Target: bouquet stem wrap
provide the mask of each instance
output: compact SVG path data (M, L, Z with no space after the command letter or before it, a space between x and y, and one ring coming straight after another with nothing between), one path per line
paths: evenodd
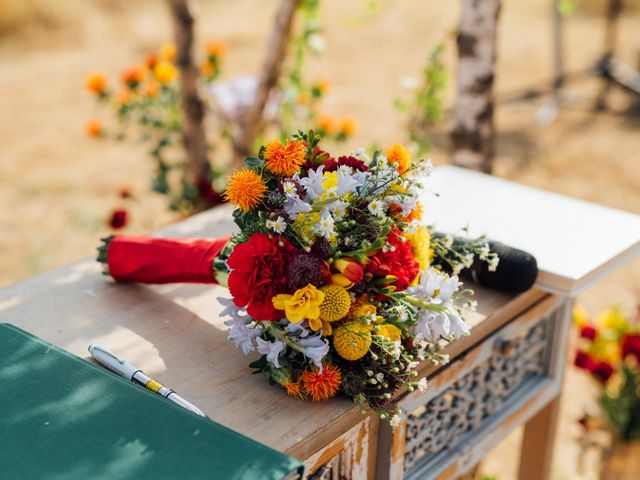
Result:
M186 283L217 284L213 263L231 238L225 237L212 239L200 238L161 238L146 236L133 236L125 235L107 238L105 244L100 250L99 260L106 264L108 274L119 282L134 282L151 284Z

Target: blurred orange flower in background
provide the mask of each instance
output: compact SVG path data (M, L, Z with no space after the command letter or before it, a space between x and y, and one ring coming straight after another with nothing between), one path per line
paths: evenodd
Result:
M166 42L159 50L160 56L163 60L171 62L175 60L177 53L177 49L175 44L170 42Z
M157 96L160 90L160 86L159 85L156 81L150 80L149 80L145 87L145 92L148 97L153 97Z
M102 133L102 123L97 119L91 119L85 123L85 131L88 136L93 137L99 137Z
M145 72L145 68L140 66L136 66L124 70L121 74L121 80L128 88L132 89L136 89L144 77Z
M340 133L346 136L350 136L354 134L357 130L357 122L351 117L344 117L341 122L339 128Z
M123 90L119 91L116 97L116 103L119 105L124 105L128 103L132 100L132 95L130 90Z
M87 89L97 94L105 94L107 87L107 80L105 75L101 73L95 72L88 75L86 79L86 85Z
M334 132L335 126L335 120L331 117L324 115L318 117L317 121L317 125L320 130L326 134L330 134Z
M209 40L205 45L205 51L208 56L213 56L220 57L225 54L227 49L227 45L223 41L217 40Z

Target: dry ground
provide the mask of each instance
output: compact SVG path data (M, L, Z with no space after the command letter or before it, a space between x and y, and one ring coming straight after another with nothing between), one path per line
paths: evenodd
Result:
M98 143L83 137L83 123L96 113L93 100L82 88L86 72L101 69L114 75L171 37L170 24L163 3L141 0L134 3L101 0L54 2L50 0L1 0L0 5L0 141L0 285L5 285L91 253L99 235L106 233L105 215L120 202L116 192L123 186L131 188L140 200L132 205L133 219L129 231L147 231L176 219L164 210L164 200L147 191L151 167L142 146ZM455 26L459 2L381 1L379 13L368 15L365 0L355 2L325 1L321 12L327 40L326 54L311 65L310 74L329 78L333 87L325 103L326 113L355 116L361 127L349 146L405 140L402 119L392 108L392 100L405 94L398 85L401 77L418 74L430 49ZM640 214L640 140L638 119L608 114L597 115L584 108L592 102L599 82L587 79L570 87L571 98L579 101L550 124L538 125L535 119L539 103L501 105L497 110L498 140L496 172L499 176ZM522 88L547 86L550 78L550 24L547 0L504 1L500 40L497 85L499 96ZM228 75L256 70L277 2L253 0L201 1L199 39L222 38L230 45L226 69ZM586 472L576 471L580 431L575 422L587 400L593 397L593 387L585 378L569 369L553 473L554 479L597 478L597 455L589 457ZM579 70L592 63L600 52L604 31L601 17L592 14L598 3L594 1L568 21L567 40L569 70ZM585 293L579 300L594 311L612 303L633 304L636 285L640 285L640 262L639 258ZM518 455L518 431L489 456L482 470L503 479L513 478ZM640 44L640 16L635 9L625 14L621 27L621 56L636 63ZM447 124L435 130L433 158L436 163L447 163ZM627 98L618 94L612 99L619 109L625 106ZM453 47L448 43L447 63L453 65Z

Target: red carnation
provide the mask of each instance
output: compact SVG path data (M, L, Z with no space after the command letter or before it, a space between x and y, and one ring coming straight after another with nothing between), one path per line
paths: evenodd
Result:
M635 356L640 363L640 334L635 333L625 335L622 340L622 352L623 358L630 356Z
M600 361L593 365L590 371L593 376L597 379L604 383L606 383L613 374L614 370L613 366L608 362L604 361Z
M286 266L292 255L299 252L285 239L278 236L271 238L261 233L254 233L246 242L235 247L227 262L231 271L228 281L229 290L234 299L234 303L240 307L247 306L247 313L256 320L269 321L279 320L284 317L284 312L274 309L272 302L272 297L286 291Z
M595 363L595 362L592 356L586 352L578 350L574 359L574 365L579 368L591 371Z
M113 211L109 220L109 224L112 229L120 229L126 226L128 219L128 212L124 209L117 209Z
M331 157L325 161L324 166L325 166L324 171L329 172L336 171L339 166L345 165L350 167L353 169L361 171L368 171L368 168L363 161L353 156L341 156L336 160L335 158Z
M594 327L590 326L585 326L581 328L580 333L580 337L588 339L594 341L597 335L597 331Z
M372 257L367 265L367 271L377 277L382 277L386 275L393 275L398 279L390 285L396 286L396 291L401 291L406 289L416 277L419 272L419 265L414 256L412 251L411 244L403 238L398 230L392 230L387 236L387 242L395 248L386 252L381 250Z

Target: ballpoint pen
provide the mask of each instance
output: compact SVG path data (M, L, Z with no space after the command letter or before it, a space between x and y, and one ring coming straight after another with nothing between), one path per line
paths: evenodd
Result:
M88 350L95 360L106 368L128 380L156 393L189 410L201 416L207 417L202 411L186 400L181 397L172 390L149 377L140 370L116 355L103 346L99 345L90 345Z

